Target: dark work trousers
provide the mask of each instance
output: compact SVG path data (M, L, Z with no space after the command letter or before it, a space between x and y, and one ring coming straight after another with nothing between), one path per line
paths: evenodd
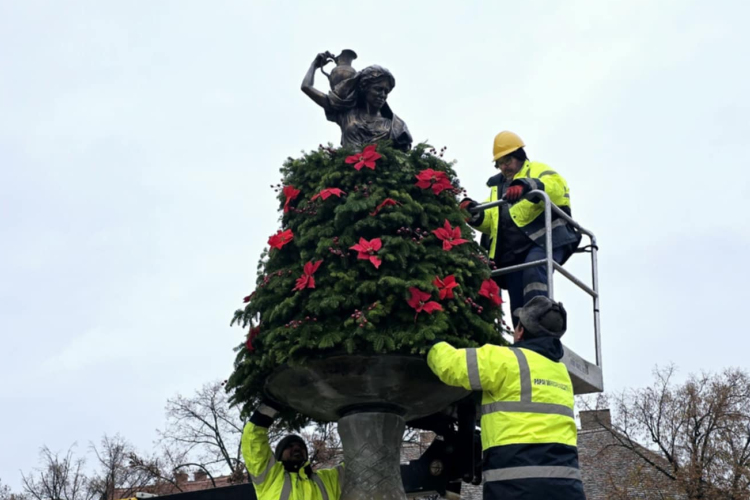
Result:
M512 313L522 307L535 296L547 296L548 286L547 281L546 266L538 266L508 274L505 278L505 283L507 287L510 300L511 315L513 320L514 327L517 326L518 320ZM546 253L544 248L535 244L528 251L522 262L526 263L546 258ZM553 258L558 264L562 262L565 256L565 248L561 247L553 250Z

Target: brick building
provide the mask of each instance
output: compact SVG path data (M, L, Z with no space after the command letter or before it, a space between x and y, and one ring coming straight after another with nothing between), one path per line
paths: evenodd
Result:
M636 453L621 446L613 433L618 431L612 428L610 410L604 410L579 412L581 427L578 434L579 461L586 494L588 500L617 500L621 499L668 500L685 499L685 495L677 491L674 484ZM652 461L669 469L669 466L661 456L643 447L638 450Z
M222 476L214 477L212 481L205 472L200 471L196 471L191 478L187 473L179 472L175 474L175 484L165 481L157 481L151 484L129 489L115 489L112 499L135 500L136 493L144 493L159 496L191 492L234 485L233 476Z

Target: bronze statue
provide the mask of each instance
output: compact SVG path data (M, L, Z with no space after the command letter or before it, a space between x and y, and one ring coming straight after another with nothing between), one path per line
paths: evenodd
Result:
M305 75L301 87L302 91L324 109L327 119L338 124L342 133L341 142L342 146L358 149L384 139L390 139L396 148L407 150L411 147L412 137L405 123L392 112L386 101L388 95L395 85L395 78L388 70L376 65L369 66L358 72L351 67L351 62L358 56L353 51L346 49L338 57L326 51L318 54ZM327 95L313 87L315 70L319 69L328 76L331 90ZM328 75L321 69L330 61L336 62L338 66Z

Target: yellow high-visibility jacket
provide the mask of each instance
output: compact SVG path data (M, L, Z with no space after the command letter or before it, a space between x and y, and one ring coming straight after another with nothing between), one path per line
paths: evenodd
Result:
M248 422L243 431L241 446L244 460L254 486L258 500L338 500L341 493L340 485L343 480L343 466L339 466L333 469L324 469L316 471L309 476L305 470L309 467L303 467L297 472L287 472L282 463L275 460L268 438L268 428Z
M446 384L482 392L481 421L481 435L484 454L484 479L507 498L528 498L508 493L524 491L528 494L545 494L544 498L583 498L576 447L577 431L574 416L574 397L572 383L566 367L560 360L563 352L560 340L546 337L520 342L512 348L488 344L479 348L457 349L444 342L437 343L429 352L427 361L433 372Z
M524 184L531 190L537 189L545 192L553 203L564 210L570 215L570 191L564 178L545 164L527 160L521 169L514 177L509 185ZM524 199L513 204L509 209L512 220L534 243L544 246L545 231L544 226L544 205L542 201L534 202ZM494 259L498 240L498 230L500 223L500 210L498 206L485 211L481 222L474 227L490 237L489 255ZM565 245L575 242L580 241L580 236L560 218L553 213L552 234L554 247ZM498 200L503 194L498 192L500 185L492 182L497 176L492 178L488 184L491 188L491 195L484 203Z

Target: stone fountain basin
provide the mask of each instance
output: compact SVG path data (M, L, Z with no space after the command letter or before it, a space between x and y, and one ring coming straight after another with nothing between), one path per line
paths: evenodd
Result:
M337 421L346 414L359 411L382 411L398 413L407 421L428 416L440 411L469 394L467 390L443 384L432 372L423 357L385 354L381 355L332 355L324 358L308 360L302 365L282 365L266 381L266 392L274 399L316 420L326 422Z

